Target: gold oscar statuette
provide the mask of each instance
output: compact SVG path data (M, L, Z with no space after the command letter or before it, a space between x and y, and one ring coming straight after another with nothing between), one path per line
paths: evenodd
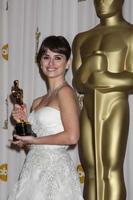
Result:
M33 135L31 136L36 136L35 132L34 134L31 128L31 124L28 122L22 121L17 123L16 122L15 129L15 133L20 136L28 136ZM11 89L11 94L13 98L15 101L15 103L20 105L20 107L21 105L23 110L23 90L19 88L19 82L18 80L14 80L13 84L14 82L14 84Z

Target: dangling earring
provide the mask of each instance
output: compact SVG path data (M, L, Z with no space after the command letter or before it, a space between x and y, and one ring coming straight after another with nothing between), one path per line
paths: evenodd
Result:
M67 72L69 68L68 65L65 69L65 72Z
M68 64L66 67L66 70L68 70L70 66Z
M71 59L69 59L66 66L66 72L71 66Z

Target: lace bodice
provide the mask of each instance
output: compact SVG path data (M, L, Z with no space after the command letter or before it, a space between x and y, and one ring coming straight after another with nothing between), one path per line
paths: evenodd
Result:
M36 111L33 111L29 116L29 122L31 123L33 132L37 134L38 137L52 135L64 131L64 129L61 118L60 113L60 111L54 108L49 106L46 106ZM66 148L69 146L65 145L31 145L31 147L42 148Z

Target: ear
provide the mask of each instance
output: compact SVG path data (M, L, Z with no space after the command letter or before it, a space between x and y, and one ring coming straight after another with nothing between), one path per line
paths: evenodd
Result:
M72 63L71 57L67 62L66 67L67 71L69 69Z

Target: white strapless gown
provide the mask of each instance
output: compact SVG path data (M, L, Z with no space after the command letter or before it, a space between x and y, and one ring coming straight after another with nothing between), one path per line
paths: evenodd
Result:
M63 145L31 145L29 151L27 155L21 172L18 181L8 199L9 200L83 200L83 199L80 187L79 178L73 163L71 159L67 150L69 146ZM37 111L33 111L29 116L29 120L32 125L33 131L39 136L44 136L48 135L55 134L64 130L61 119L60 115L60 111L48 106Z

